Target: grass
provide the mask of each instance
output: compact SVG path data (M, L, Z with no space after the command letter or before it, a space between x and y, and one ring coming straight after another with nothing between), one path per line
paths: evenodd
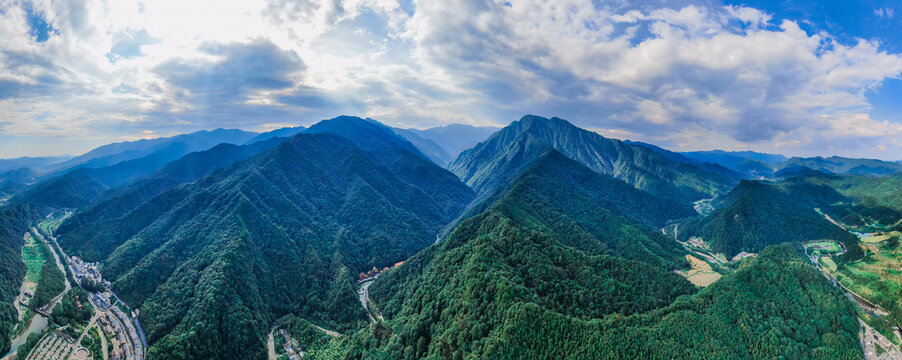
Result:
M899 321L892 319L902 319L902 244L896 241L878 244L868 243L862 243L867 255L860 261L844 264L835 272L831 270L837 280L852 291L890 312L888 316L872 319L873 324L869 324L895 342L899 342L889 329Z
M67 212L63 214L56 213L52 214L48 219L39 223L36 227L45 235L51 235L60 225L67 217L71 215L71 212Z
M22 257L27 269L26 281L37 283L40 279L41 268L47 259L47 254L41 247L42 244L37 243L32 234L28 233L25 237L25 244L22 250Z
M838 269L836 264L831 258L827 257L821 257L820 260L821 264L828 269L831 273L835 273Z

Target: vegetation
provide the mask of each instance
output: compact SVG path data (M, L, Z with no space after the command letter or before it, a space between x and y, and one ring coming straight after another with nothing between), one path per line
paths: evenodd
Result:
M736 271L697 293L694 287L670 269L687 266L680 250L655 240L658 232L613 214L623 213L615 206L609 208L588 206L585 186L576 188L538 161L534 172L526 171L499 201L483 213L463 222L449 237L381 276L369 290L387 320L387 326L375 325L353 336L343 357L354 359L484 358L493 359L679 358L692 359L771 358L848 359L861 358L854 307L793 248L787 245L766 247L759 255L744 262ZM591 207L593 216L579 216ZM642 247L623 247L620 241ZM652 255L639 250L653 248Z
M28 305L33 308L41 308L48 304L63 291L65 290L65 276L57 264L51 249L46 243L40 242L39 247L43 253L44 261L40 271L40 280L35 291L34 296Z
M291 338L298 341L305 353L304 358L310 360L319 360L338 359L345 349L346 345L343 339L338 338L328 335L307 321L291 314L277 320L277 329L285 329ZM282 337L277 335L277 352L284 340L278 339Z
M26 267L22 259L22 251L24 243L24 234L38 217L39 213L35 207L27 205L15 205L0 208L0 265L0 316L0 352L5 353L9 348L12 336L11 332L18 321L17 312L13 301L18 295L23 280L26 275Z
M100 332L97 327L92 327L84 337L83 337L80 345L84 347L88 350L90 354L92 359L97 360L103 359L103 352L101 338L103 336Z
M265 356L265 340L273 320L288 314L295 314L332 330L343 331L359 327L367 320L354 289L354 275L373 266L382 267L401 261L434 242L438 229L455 217L474 195L450 173L394 144L396 134L389 140L368 139L372 152L363 152L354 142L332 135L300 135L263 154L213 172L191 184L162 193L116 221L84 222L91 224L71 233L61 233L59 240L68 253L104 262L104 277L114 280L113 287L130 306L141 309L140 319L150 344L147 357L173 359L228 358L260 358Z
M890 326L897 326L902 323L902 246L896 241L888 246L884 243L879 244L865 243L866 255L861 261L849 263L840 263L830 269L837 280L852 291L884 309L891 314L882 317ZM881 326L873 325L876 329L881 330ZM895 338L894 334L889 338Z
M74 286L64 297L61 302L54 307L49 320L61 327L69 325L74 327L79 326L83 327L87 325L94 313L93 309L88 298L88 294L83 290Z
M628 144L615 139L609 139L595 133L577 127L564 120L557 118L548 119L532 115L528 115L497 132L484 142L469 150L464 151L448 168L479 193L490 193L512 179L549 148L553 148L568 157L600 173L610 175L659 197L678 200L685 203L719 195L725 192L736 182L732 179L703 170L695 166L670 159L652 149L640 145Z
M18 347L16 351L17 359L25 359L29 353L39 342L42 337L47 333L47 328L43 332L37 333L33 333L29 334L25 341L22 345Z
M679 224L678 234L680 241L688 241L691 236L701 237L715 253L725 253L728 258L732 257L742 251L757 252L769 245L785 242L797 242L822 239L831 239L844 243L848 253L839 257L840 260L854 260L862 256L857 237L827 220L813 209L816 204L834 196L842 198L840 194L829 193L830 189L814 188L791 185L778 185L755 181L743 181L729 193L717 199L714 212L710 216L693 218Z

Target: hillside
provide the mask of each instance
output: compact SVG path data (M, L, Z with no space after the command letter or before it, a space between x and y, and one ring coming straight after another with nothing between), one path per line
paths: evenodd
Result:
M386 321L361 331L346 343L346 359L389 359L454 358L497 359L677 358L686 359L759 358L802 356L835 359L860 358L854 307L802 257L788 246L768 248L733 274L700 291L670 270L686 265L680 256L683 250L660 236L658 231L634 223L617 204L601 201L597 195L617 191L571 176L573 167L548 152L511 184L502 199L484 213L464 221L445 239L379 278L369 290Z
M685 202L712 197L727 191L735 181L724 177L709 173L695 166L674 161L646 147L627 144L618 140L606 138L596 133L581 129L564 120L556 118L548 119L536 116L527 115L494 134L486 141L471 149L464 151L448 168L479 193L488 193L502 184L542 153L546 147L550 147L602 174L608 174L659 197L673 199Z
M447 179L431 177L448 171L423 171L414 176L398 176L393 168L438 167L401 147L376 138L368 138L367 146L380 149L380 158L335 135L301 135L267 152L212 173L197 182L162 193L122 218L131 227L112 230L113 236L60 237L61 244L69 252L104 262L104 276L114 280L114 288L128 303L141 309L141 320L151 344L148 357L172 359L265 358L264 338L272 321L290 312L319 325L341 331L355 327L365 318L352 285L352 274L405 259L433 242L438 229L456 215L448 209L462 209L473 195L460 183L442 191ZM415 165L401 164L418 159Z
M272 138L267 140L241 146L223 143L205 151L195 152L167 164L149 176L125 187L107 191L97 196L98 200L90 206L80 210L65 221L57 231L61 234L70 234L89 224L112 220L112 224L96 225L83 233L96 237L96 228L100 227L112 229L127 225L118 223L117 219L127 214L155 196L178 186L198 180L211 171L257 155L276 146L287 139L283 138ZM76 237L80 234L71 234Z
M832 239L845 243L848 252L844 257L853 259L861 257L861 251L857 244L857 237L830 222L813 209L820 204L829 204L844 197L829 188L803 188L799 186L783 186L754 181L743 180L734 190L715 200L713 213L706 217L697 217L680 223L677 233L681 241L687 241L692 236L701 237L715 253L725 253L728 259L742 251L758 252L767 246L781 243L823 239Z

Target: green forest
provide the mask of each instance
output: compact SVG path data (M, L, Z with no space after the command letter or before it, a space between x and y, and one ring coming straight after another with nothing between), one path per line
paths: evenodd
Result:
M0 316L0 349L4 353L9 350L11 333L17 322L17 312L13 304L14 299L18 296L22 281L26 274L26 269L21 257L21 252L24 241L23 235L40 215L33 205L15 205L0 208L0 265Z

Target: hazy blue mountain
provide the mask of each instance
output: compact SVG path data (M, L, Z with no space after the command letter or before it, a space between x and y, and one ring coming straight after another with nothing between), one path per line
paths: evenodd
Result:
M438 165L445 168L453 159L453 156L433 141L422 137L412 131L398 128L391 128L395 133L403 137L414 145L419 150L431 160Z
M88 227L76 234L60 233L61 245L73 253L104 262L104 275L114 280L114 289L132 305L139 307L150 345L148 357L194 359L223 358L265 358L265 338L274 320L290 312L328 328L343 331L360 326L365 319L352 283L356 273L378 266L385 266L407 258L435 241L436 232L473 198L473 193L449 172L410 152L411 145L393 133L359 132L359 126L374 126L358 119L335 119L310 128L319 134L301 134L266 152L211 173L196 182L164 192L123 217L119 226ZM344 133L348 138L327 134L326 130ZM213 315L220 320L207 321Z
M5 159L0 159L0 172L2 172L22 168L30 168L39 172L44 171L55 164L63 162L72 158L72 156L66 155L61 156L31 157L24 157Z
M145 157L175 143L183 143L187 152L205 150L221 143L241 144L259 134L235 129L218 129L210 131L203 130L191 133L168 137L107 144L94 149L85 154L73 158L55 165L55 169L69 169L75 167L95 168L109 166L124 161Z
M38 173L30 168L25 167L16 169L0 172L0 181L11 181L23 184L27 184L32 182L38 177Z
M806 158L794 157L778 164L781 169L796 166L800 166L827 173L849 174L854 175L877 176L883 176L902 171L902 164L874 159L866 159L848 158L834 156L830 157L812 157Z
M410 131L426 139L431 140L440 146L450 155L452 159L457 156L463 151L472 147L485 140L494 133L500 129L492 126L477 127L463 124L450 124L423 130L417 129L407 129Z
M295 127L286 127L277 129L262 133L248 140L245 144L250 144L266 140L277 137L288 138L292 137L297 134L303 132L306 128L302 126L297 126Z
M683 152L684 155L699 161L717 163L730 168L746 159L752 159L767 164L774 164L788 160L785 156L778 154L772 154L749 151L735 151L711 150L709 151L703 151Z
M542 154L550 147L602 174L608 174L659 197L679 200L684 202L713 197L726 192L737 181L705 171L695 166L674 161L644 146L627 144L619 140L606 138L596 133L579 128L560 118L549 119L528 115L497 132L481 144L460 154L456 160L449 165L449 169L479 193L488 193L517 175L528 164Z

